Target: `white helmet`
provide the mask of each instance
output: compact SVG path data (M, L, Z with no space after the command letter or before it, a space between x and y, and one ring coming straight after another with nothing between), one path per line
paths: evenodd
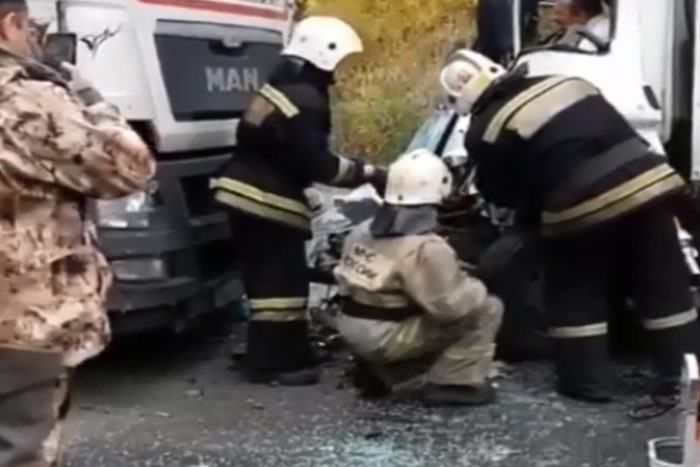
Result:
M468 114L476 101L495 79L505 74L505 68L481 54L469 49L459 49L449 57L440 74L440 82L443 91L449 98L450 106L458 113L464 115Z
M421 205L432 205L439 204L451 193L452 185L452 176L448 168L442 159L427 149L417 149L401 156L389 166L387 184L384 197L385 202L392 205L410 206Z
M321 16L309 16L295 25L288 44L282 51L282 55L298 57L325 71L334 71L342 60L352 54L363 52L363 46L362 41L355 29L347 23L335 17Z

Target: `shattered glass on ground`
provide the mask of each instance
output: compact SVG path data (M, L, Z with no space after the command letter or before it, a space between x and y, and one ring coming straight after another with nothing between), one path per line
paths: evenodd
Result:
M621 368L625 383L623 400L612 405L596 406L563 400L551 392L551 370L547 364L528 364L515 368L499 380L500 401L497 405L476 409L424 409L411 402L411 387L392 402L372 403L357 401L349 388L343 387L339 364L328 367L323 384L305 389L247 385L237 373L227 370L230 341L198 339L185 345L179 342L155 344L144 350L143 341L127 351L117 350L79 373L75 412L69 433L71 446L68 466L79 467L511 467L646 467L646 441L652 437L670 435L675 428L674 415L643 423L630 422L625 413L641 393L641 380L634 365Z

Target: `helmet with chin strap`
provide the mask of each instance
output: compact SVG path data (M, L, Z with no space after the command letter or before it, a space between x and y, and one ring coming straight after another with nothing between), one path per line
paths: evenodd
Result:
M448 97L449 104L458 114L465 115L470 112L474 104L488 87L498 78L506 73L505 68L481 54L469 49L459 49L451 54L442 69L440 75L440 83L443 91Z
M344 21L334 17L326 16L311 16L302 20L295 25L288 43L282 52L282 56L295 57L299 58L326 72L333 72L344 59L353 54L363 52L362 40L354 28Z

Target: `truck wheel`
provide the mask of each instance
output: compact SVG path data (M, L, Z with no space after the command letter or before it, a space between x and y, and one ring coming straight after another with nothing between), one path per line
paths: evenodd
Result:
M509 361L524 361L545 359L551 357L551 344L546 333L546 324L539 292L541 287L539 263L535 236L516 230L504 234L489 247L481 257L477 267L477 275L488 284L491 293L501 298L505 307L503 322L497 339L498 349L497 353L499 358Z

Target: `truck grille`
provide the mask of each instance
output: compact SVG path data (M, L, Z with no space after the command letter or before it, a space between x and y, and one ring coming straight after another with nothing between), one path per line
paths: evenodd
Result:
M155 43L163 80L174 119L179 122L240 118L252 96L266 80L276 61L283 44L283 33L248 27L210 23L159 20L156 28Z

